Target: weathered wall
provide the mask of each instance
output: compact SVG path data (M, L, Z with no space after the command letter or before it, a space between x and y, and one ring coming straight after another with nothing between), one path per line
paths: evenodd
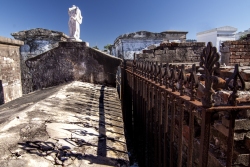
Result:
M121 64L121 59L105 54L99 51L92 48L87 47L84 42L59 42L59 46L49 51L35 57L26 60L26 65L28 66L29 70L23 79L26 93L39 89L56 85L69 81L78 80L86 82L102 84L110 86L116 86L116 75L117 67Z
M140 31L133 33L129 33L118 36L114 42L113 53L114 56L125 59L133 59L134 55L134 53L138 53L142 50L151 45L160 43L163 41L177 40L181 42L185 41L186 39L186 34L189 32L179 31L165 31L160 33L156 33L145 31Z
M27 93L23 79L28 77L26 76L29 70L28 70L25 64L25 61L30 58L34 57L58 46L58 42L63 41L67 41L68 37L68 36L61 32L40 28L35 28L37 29L33 29L22 31L16 32L11 34L15 39L19 40L24 41L24 45L20 47L20 51L21 55L20 59L21 67L21 73L22 83L23 93Z
M143 50L143 53L139 54L136 55L136 58L139 59L143 59L147 61L167 62L172 63L192 62L199 62L201 53L202 53L204 46L205 48L205 43L201 42L194 42L190 43L165 43L159 44L161 45L157 47L149 50Z
M221 53L221 64L231 65L238 64L241 66L246 66L250 65L250 41L227 41L223 43L220 49Z
M139 53L144 49L149 46L154 44L158 44L162 42L162 40L147 40L139 39L135 40L131 39L123 39L120 44L121 45L117 45L116 52L117 57L123 58L126 59L133 59L134 57L134 53Z
M22 44L23 46L23 42L21 41L11 39L2 37L0 37L0 104L2 104L10 101L20 97L22 96L21 78L20 71L20 54L19 49Z
M27 59L43 53L58 46L58 42L63 41L67 41L68 37L68 36L61 32L57 31L50 30L41 28L35 28L37 29L33 29L22 31L16 32L11 34L15 39L19 40L24 41L24 45L20 47L21 57L24 61Z
M236 33L235 36L236 40L238 40L243 37L248 35L248 33L250 38L250 28L246 30L245 29L242 33L241 31Z

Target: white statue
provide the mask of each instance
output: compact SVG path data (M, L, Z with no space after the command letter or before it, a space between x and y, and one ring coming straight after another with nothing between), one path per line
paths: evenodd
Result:
M69 23L68 21L69 29L69 34L70 38L74 40L81 41L80 38L80 24L82 23L82 19L83 17L81 16L81 12L79 8L77 6L73 5L71 8L70 7L68 11L69 17Z

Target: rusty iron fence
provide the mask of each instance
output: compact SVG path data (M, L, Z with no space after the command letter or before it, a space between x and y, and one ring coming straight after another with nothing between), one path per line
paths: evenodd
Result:
M227 141L227 148L225 154L225 166L232 166L234 146L234 131L235 121L237 113L243 110L250 109L250 105L246 103L238 103L238 90L244 90L245 86L244 82L239 73L238 65L235 65L235 70L233 74L227 81L225 89L231 89L232 93L228 99L228 105L215 105L213 97L213 84L218 78L220 66L219 61L219 55L210 42L200 55L200 64L199 68L204 72L201 75L197 76L197 68L194 64L188 73L184 65L179 66L166 63L162 63L132 60L124 60L121 70L121 92L124 124L128 132L132 134L134 139L137 152L137 156L140 166L157 166L172 167L176 166L180 167L185 166L191 167L195 166L206 167L208 164L210 145L210 129L215 118L215 114L222 111L227 112L230 116L229 131ZM198 86L201 81L205 84L202 98L197 97ZM187 143L183 142L183 134L188 132ZM233 87L229 88L229 81L233 80ZM195 150L199 150L199 154L195 154ZM184 124L189 128L183 129Z

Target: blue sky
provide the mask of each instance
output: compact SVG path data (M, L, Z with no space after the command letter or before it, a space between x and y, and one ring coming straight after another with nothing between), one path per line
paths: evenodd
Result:
M0 0L0 36L12 38L10 33L35 28L43 28L60 31L68 35L68 8L74 4L80 8L83 16L83 22L81 25L81 39L90 43L90 47L97 45L101 50L105 44L113 44L115 38L122 34L132 32L143 30L154 32L160 32L170 30L188 31L187 39L196 39L196 33L202 31L214 28L228 25L238 28L238 32L250 28L250 0L212 0L208 1L202 0L142 0Z

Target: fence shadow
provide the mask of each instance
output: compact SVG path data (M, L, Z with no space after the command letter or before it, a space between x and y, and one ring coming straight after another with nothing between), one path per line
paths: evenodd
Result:
M69 146L65 146L57 147L55 143L51 142L37 141L26 141L28 142L18 143L21 148L30 154L34 154L41 157L45 157L50 156L55 160L54 165L62 163L62 164L69 159L74 160L74 159L81 160L85 160L89 161L89 165L90 164L111 165L110 166L116 165L115 163L116 159L108 158L99 155L95 156L90 154L81 153L72 151ZM119 164L127 164L121 160L118 160ZM15 156L19 157L21 155L15 152ZM93 145L89 143L85 143L84 145L86 145L93 146ZM67 139L64 140L67 141Z
M73 129L72 127L66 128L58 126L60 133L70 132L71 136L67 137L58 138L54 139L62 141L63 145L60 146L61 142L53 141L51 142L39 140L33 141L19 142L18 144L22 150L29 154L34 154L41 157L47 158L47 156L51 156L55 160L54 165L68 163L68 162L76 159L79 160L89 161L89 164L96 164L112 166L127 166L128 162L125 157L128 154L126 150L114 147L112 142L113 142L119 145L126 145L126 142L120 141L116 137L105 134L111 132L115 134L124 135L119 131L107 129L107 127L122 128L124 127L116 125L119 120L115 120L110 113L117 109L115 106L113 110L113 108L107 100L109 94L105 92L105 86L101 86L98 91L100 91L99 99L97 95L95 102L93 98L89 97L89 99L85 101L78 101L74 103L78 107L74 107L71 103L67 107L70 109L66 110L74 113L77 109L79 114L84 111L84 115L73 116L78 119L77 121L67 122L67 124L73 124ZM114 156L111 157L107 155L109 151L113 152L117 154L117 158ZM85 136L95 138L92 143L89 139L85 139ZM96 132L86 130L86 128L96 129ZM116 121L114 125L109 121ZM86 150L90 148L88 147L92 147L91 150ZM79 108L83 108L79 110ZM15 156L19 156L18 154Z
M4 104L4 95L2 83L2 80L0 80L0 105Z

